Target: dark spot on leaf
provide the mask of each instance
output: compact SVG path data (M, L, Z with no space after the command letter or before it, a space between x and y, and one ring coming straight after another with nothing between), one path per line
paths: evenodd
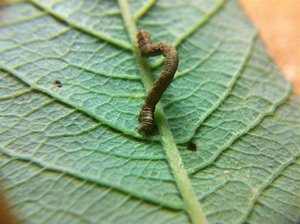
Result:
M61 88L62 86L63 88L63 83L62 85L61 81L57 80L55 80L53 84L57 87Z
M195 152L193 151L197 151L197 147L195 143L191 142L189 142L187 146L187 150Z

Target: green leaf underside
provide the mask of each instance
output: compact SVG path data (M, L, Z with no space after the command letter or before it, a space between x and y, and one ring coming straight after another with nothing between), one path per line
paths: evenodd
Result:
M1 9L0 28L0 60L2 69L0 73L0 169L11 204L22 218L33 223L189 223L191 218L187 214L158 134L150 139L144 138L136 132L138 125L137 116L146 94L131 43L118 6L114 1L35 1L13 4ZM205 1L196 2L186 1L131 1L130 6L138 28L149 31L154 41L166 40L177 45L180 61L176 77L163 96L161 104L193 187L209 223L295 223L299 222L300 178L300 102L298 98L290 94L290 86L267 55L254 29L234 1ZM162 60L159 56L148 61L155 77L160 73ZM186 151L186 145L190 140L197 145L197 152ZM59 79L63 85L60 89L53 83Z

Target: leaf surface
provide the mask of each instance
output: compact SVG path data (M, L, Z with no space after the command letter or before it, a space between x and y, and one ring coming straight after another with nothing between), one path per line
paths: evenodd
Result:
M267 54L257 35L256 29L248 22L235 1L129 1L99 1L55 1L33 0L9 5L1 9L0 46L1 71L0 76L0 170L5 182L4 186L13 206L28 223L208 223L295 223L299 222L300 178L300 100L291 93L290 85L284 78ZM135 44L135 33L138 28L149 31L154 41L167 40L177 46L180 62L175 78L158 105L157 122L159 133L150 138L141 137L136 130L139 125L137 117L152 78L159 75L163 61L161 57L146 60L140 57ZM186 150L190 144L196 145L197 152ZM57 86L56 81L63 83L61 87Z

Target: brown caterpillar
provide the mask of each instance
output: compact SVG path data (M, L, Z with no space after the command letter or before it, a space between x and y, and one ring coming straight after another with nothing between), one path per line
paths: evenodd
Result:
M139 133L145 135L149 135L153 132L154 126L154 115L156 104L157 104L166 88L169 86L174 76L178 66L178 55L175 47L169 43L164 41L153 44L151 44L151 39L149 33L145 31L140 31L137 35L138 46L141 51L142 56L156 56L161 54L165 57L165 61L160 75L155 81L152 88L146 97L145 102L143 106L139 115L140 126L138 130Z

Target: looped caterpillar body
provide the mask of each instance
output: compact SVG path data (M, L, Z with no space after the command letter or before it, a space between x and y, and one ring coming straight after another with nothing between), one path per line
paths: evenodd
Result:
M141 51L142 56L156 56L161 54L165 57L165 61L160 75L155 81L152 88L148 93L146 97L145 102L142 108L139 116L139 120L141 124L138 130L140 134L148 135L153 132L154 124L154 115L156 104L157 104L166 88L170 85L171 81L172 81L178 66L178 56L177 51L175 47L169 43L164 41L153 44L151 44L151 39L149 33L145 31L140 31L137 35L138 46Z

